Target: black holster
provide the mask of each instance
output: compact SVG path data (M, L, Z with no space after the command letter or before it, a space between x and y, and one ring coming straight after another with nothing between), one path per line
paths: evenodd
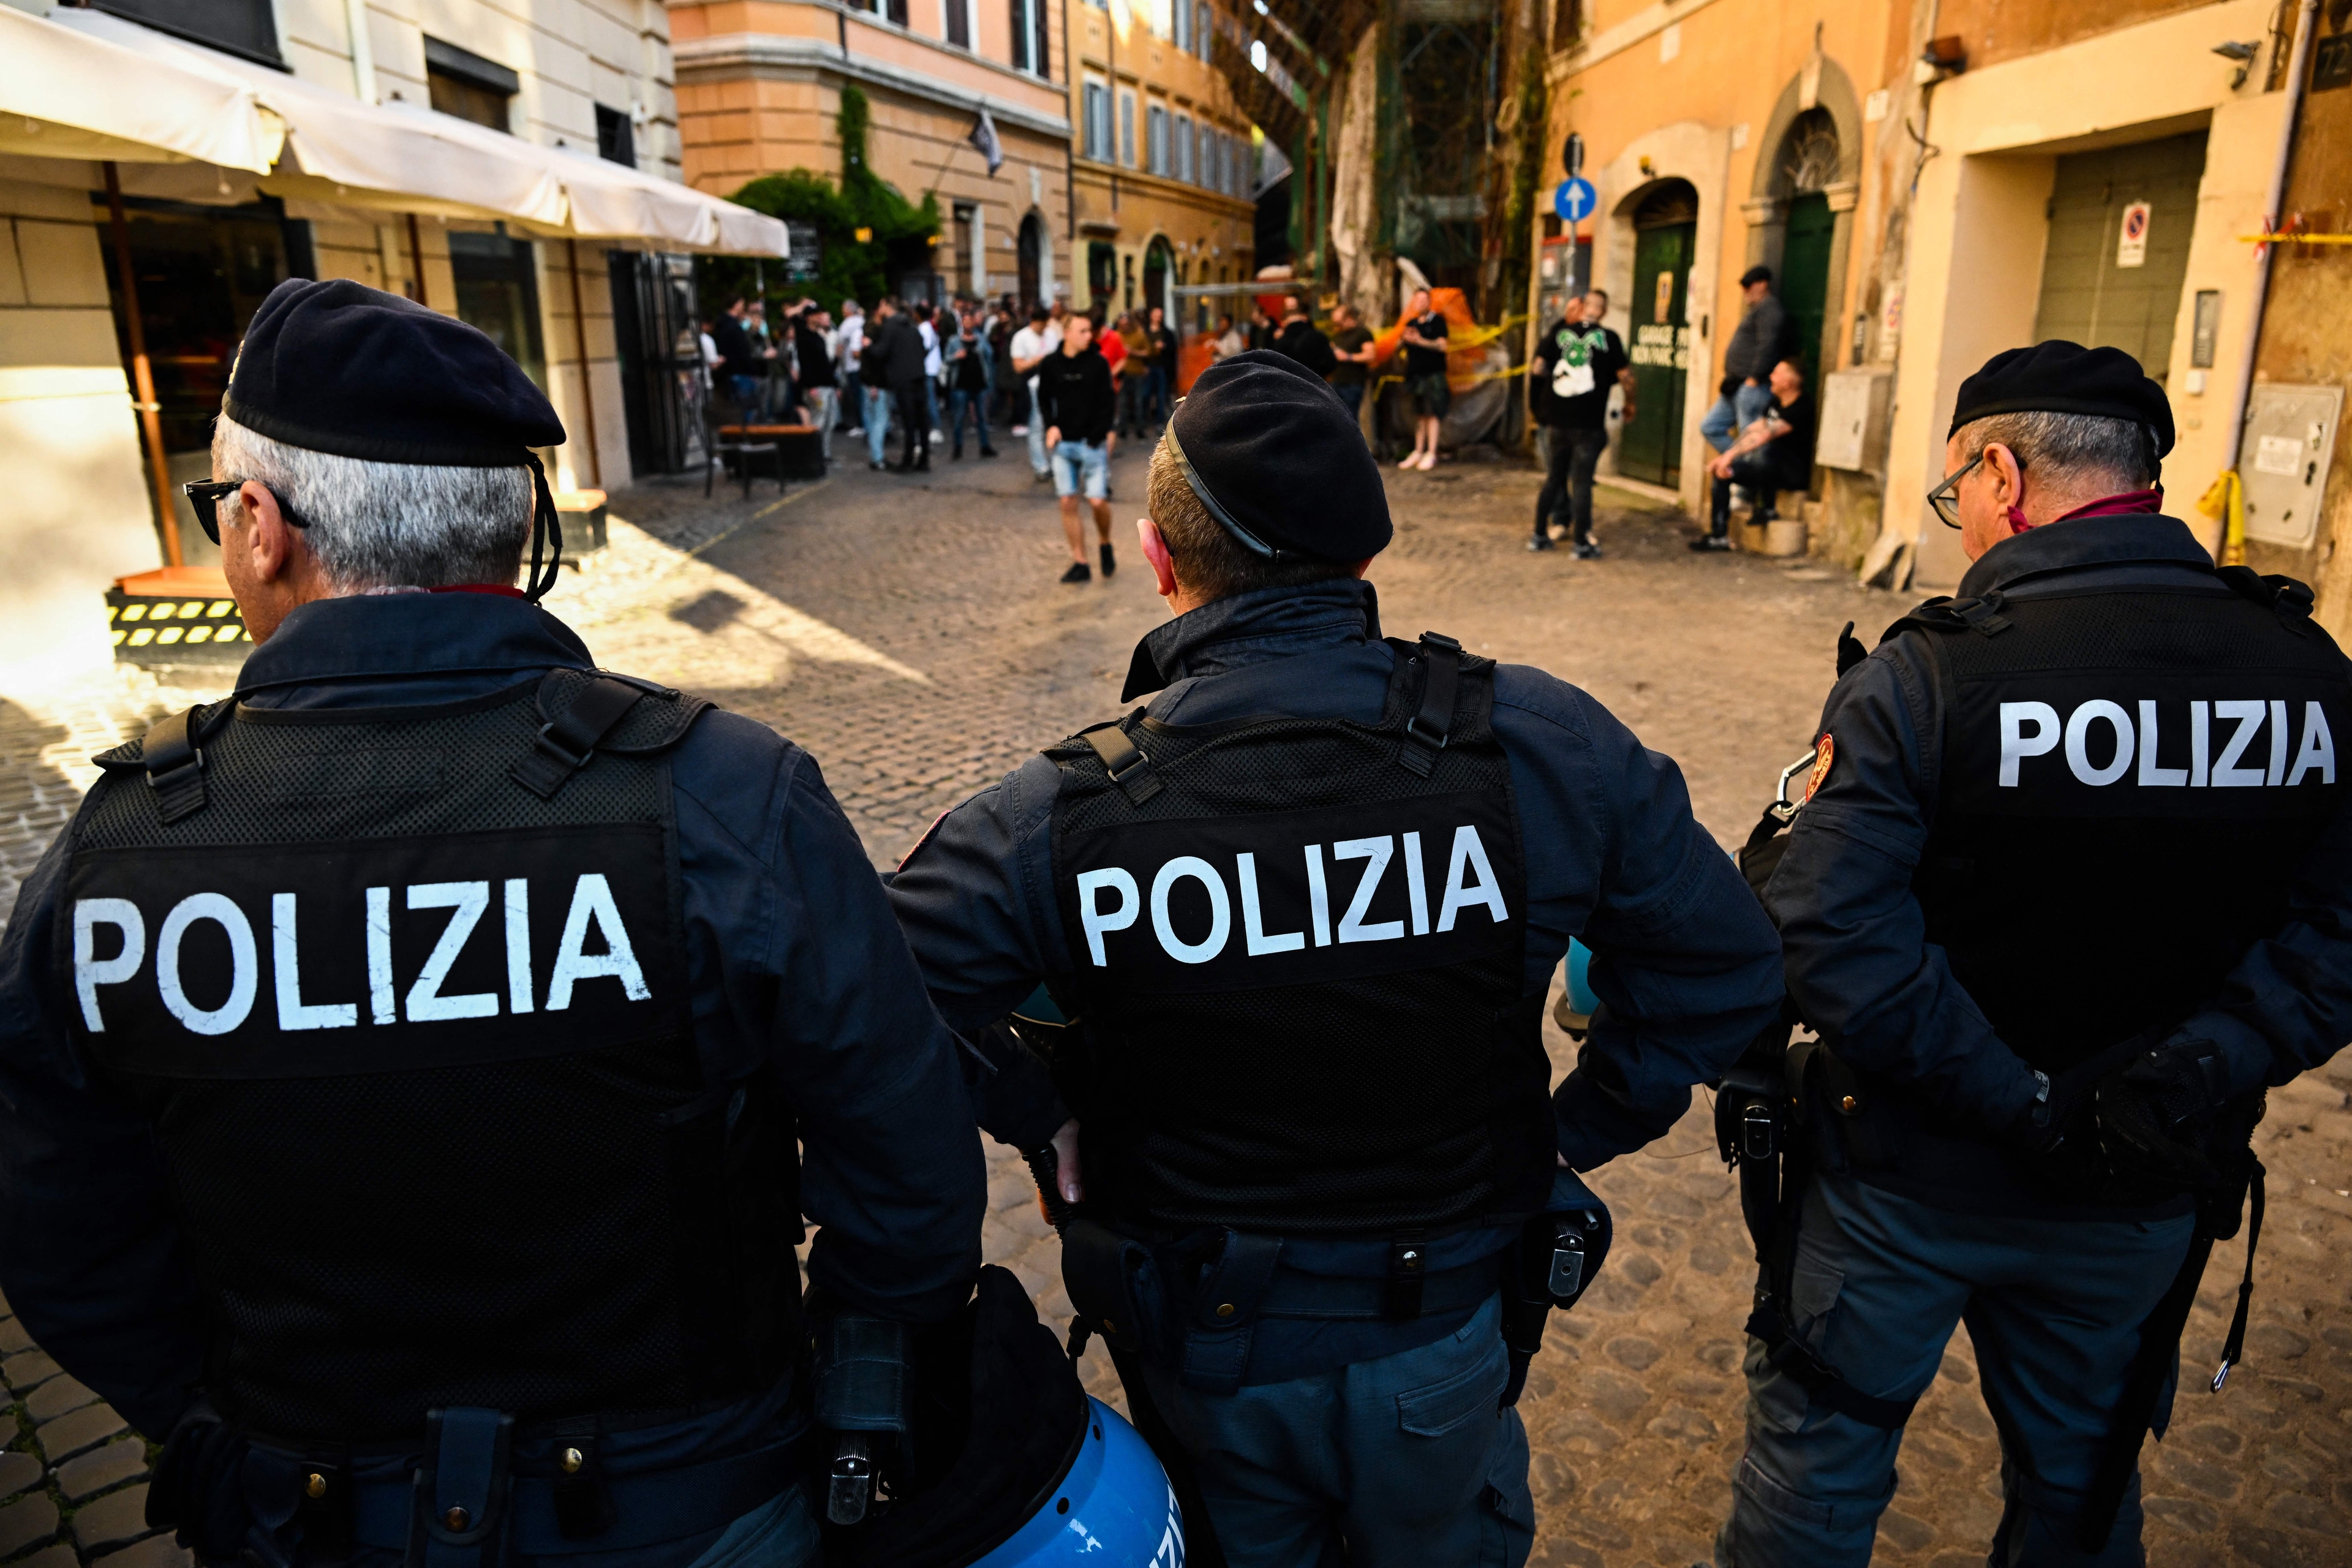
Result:
M1531 1217L1504 1258L1500 1327L1508 1362L1508 1379L1501 1404L1506 1408L1515 1405L1523 1391L1533 1358L1539 1352L1550 1311L1571 1308L1595 1279L1610 1248L1612 1228L1608 1208L1571 1171L1558 1170L1547 1211Z

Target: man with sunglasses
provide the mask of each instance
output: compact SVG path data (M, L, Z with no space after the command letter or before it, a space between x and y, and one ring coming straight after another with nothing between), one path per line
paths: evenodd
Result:
M2158 465L2174 435L2167 395L2122 351L2051 342L1999 354L1960 386L1933 509L1973 561L1958 589L1899 619L1869 657L1853 647L1824 710L1810 784L1764 898L1784 937L1790 994L1827 1050L1799 1047L1812 1173L1769 1237L1748 1361L1748 1443L1716 1557L1720 1568L1867 1563L1908 1413L1937 1374L1951 1329L1965 1321L2002 1447L2005 1503L1991 1553L2002 1564L2141 1563L2137 1460L2146 1432L2167 1422L2181 1328L2213 1239L2233 1234L2255 1165L2248 1143L2265 1090L2323 1061L2352 1034L2352 816L2334 739L2352 724L2352 676L2298 583L2215 566L2187 525L2164 514ZM2244 1306L2223 1355L2239 1353Z
M0 952L0 1286L37 1342L163 1448L146 1510L207 1562L515 1566L585 1559L623 1568L815 1562L822 1548L808 1499L817 1422L848 1425L813 1394L805 1351L952 1318L972 1292L985 1182L951 1038L932 1010L862 848L807 755L764 726L669 689L599 671L581 639L538 604L558 570L553 510L534 450L565 439L552 407L510 360L473 327L355 283L291 280L264 300L238 351L214 437L215 479L188 488L257 644L232 700L180 712L99 760L103 776L22 889ZM816 1221L805 1310L793 1247L803 1213ZM890 1412L859 1415L887 1462Z
M1206 1502L1186 1515L1188 1552L1212 1533L1234 1568L1288 1568L1336 1560L1439 1565L1524 1563L1533 1539L1526 1436L1514 1405L1544 1310L1583 1289L1605 1247L1605 1221L1574 1176L1661 1137L1776 1011L1780 973L1769 923L1690 806L1680 773L1586 694L1539 670L1475 658L1443 635L1384 640L1367 569L1392 534L1382 478L1349 408L1320 376L1276 351L1221 359L1176 408L1152 458L1138 542L1173 616L1137 646L1120 700L1150 703L1058 743L943 817L894 876L891 896L943 1016L998 1049L982 1122L1040 1165L1081 1214L1064 1232L1063 1272L1082 1321L1103 1333L1140 1420ZM1571 936L1582 935L1602 1003L1579 1063L1552 1095L1541 1011ZM1074 1027L1045 1067L992 1030L1043 984Z

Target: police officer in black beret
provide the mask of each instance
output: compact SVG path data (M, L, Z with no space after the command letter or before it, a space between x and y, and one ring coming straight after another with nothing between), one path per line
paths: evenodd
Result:
M1392 536L1383 483L1347 408L1323 381L1277 353L1249 352L1204 371L1153 454L1140 546L1175 616L1137 647L1122 698L1150 702L1054 746L942 818L895 876L891 898L943 1016L974 1037L1013 1010L1066 1020L1050 1081L1026 1052L1002 1052L983 1125L1024 1151L1058 1144L1060 1199L1084 1201L1064 1237L1064 1274L1083 1320L1108 1342L1144 1431L1171 1444L1207 1518L1188 1517L1188 1552L1213 1538L1233 1564L1522 1563L1532 1541L1527 1445L1514 1402L1547 1304L1572 1299L1605 1241L1593 1199L1572 1176L1657 1139L1775 1011L1780 984L1773 933L1723 852L1694 820L1680 773L1583 692L1538 670L1477 658L1444 635L1384 641L1367 567ZM1574 935L1590 944L1601 1005L1578 1068L1553 1096L1540 1017L1551 978ZM1043 980L1055 1008L1022 1006Z
M174 715L99 761L104 774L21 890L0 957L0 1284L40 1346L164 1447L147 1506L206 1561L490 1565L584 1560L621 1567L814 1562L819 1533L806 1496L813 1398L794 1244L811 1216L809 1316L819 1347L954 1315L971 1294L984 1185L950 1037L930 1007L861 847L806 753L764 727L651 683L601 673L578 637L534 602L553 578L552 509L532 449L564 439L552 408L507 356L474 328L354 283L288 281L266 299L240 347L214 440L214 479L187 487L257 643L234 698ZM530 592L515 587L527 534L533 537Z
M2005 1504L1990 1560L2006 1564L2141 1563L2137 1460L2146 1433L2167 1424L2180 1331L2213 1240L2232 1234L2257 1166L2247 1145L2266 1089L2324 1060L2352 1033L2352 829L2334 735L2352 724L2347 663L2296 582L2215 565L2185 524L2164 514L2158 466L2174 436L2166 394L2123 352L2053 341L1998 355L1961 386L1933 508L1973 561L1958 591L1912 612L1865 658L1857 646L1823 712L1811 785L1766 896L1786 945L1790 993L1827 1048L1798 1047L1788 1079L1805 1094L1809 1164L1768 1234L1749 1359L1748 1439L1717 1557L1723 1567L1866 1563L1906 1419L1963 1322L2002 1445ZM2242 1296L2223 1369L2242 1345Z

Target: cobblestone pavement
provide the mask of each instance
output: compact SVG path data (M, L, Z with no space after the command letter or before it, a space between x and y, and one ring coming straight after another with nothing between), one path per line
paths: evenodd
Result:
M821 484L704 501L697 486L649 485L616 497L613 548L551 600L610 666L676 681L769 721L814 752L878 866L894 864L933 817L1050 741L1113 713L1133 640L1163 615L1130 542L1144 476L1138 455L1116 462L1122 573L1079 588L1054 581L1066 561L1048 489L1032 483L1016 449L994 463L940 461L927 480L847 469ZM1374 572L1389 631L1450 631L1478 653L1544 666L1584 686L1685 769L1697 813L1727 847L1745 834L1780 766L1803 749L1829 682L1835 631L1851 618L1866 642L1904 606L1809 564L1688 554L1678 521L1629 494L1603 489L1600 563L1521 549L1538 477L1520 465L1472 463L1390 479L1400 537ZM1522 1406L1533 1443L1540 1564L1676 1567L1706 1559L1741 1442L1740 1333L1752 1273L1732 1181L1716 1159L1705 1093L1667 1139L1592 1178L1617 1215L1620 1247L1585 1302L1554 1321ZM2344 1259L2352 1226L2352 1060L2276 1093L2259 1141L2273 1185L2247 1360L2221 1397L2204 1393L2232 1300L2242 1243L2220 1247L2184 1345L2185 1382L2171 1435L2145 1461L2153 1563L2352 1564L2352 1321ZM0 1461L0 1556L67 1568L75 1554L130 1568L185 1559L137 1522L144 1448L5 1321L0 1340L20 1436ZM1980 1563L2000 1509L1995 1441L1962 1333L1906 1436L1900 1489L1879 1533L1880 1562L1937 1568ZM9 893L89 778L87 753L191 696L139 678L0 700L0 892ZM1018 1160L993 1149L987 1254L1021 1274L1050 1322L1066 1319L1055 1248ZM1085 1368L1091 1388L1117 1397L1098 1349ZM1574 1047L1547 1026L1556 1068L1565 1071Z

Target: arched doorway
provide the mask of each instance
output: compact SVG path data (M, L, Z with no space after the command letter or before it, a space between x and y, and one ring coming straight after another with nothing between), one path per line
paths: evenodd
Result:
M1636 380L1635 398L1642 416L1621 431L1617 467L1623 475L1673 489L1679 488L1690 340L1687 320L1689 275L1694 254L1698 209L1697 191L1686 181L1667 178L1637 195L1632 214L1635 240L1632 291L1627 302L1631 329L1628 353Z
M1143 274L1143 298L1145 310L1156 307L1172 311L1173 299L1168 290L1174 270L1173 249L1164 237L1155 237L1147 248Z
M1045 241L1043 222L1034 212L1024 217L1019 228L1017 243L1019 300L1024 312L1040 302L1042 291L1041 272L1041 254Z
M1834 120L1828 110L1818 106L1802 111L1790 123L1780 146L1779 174L1788 202L1779 286L1782 305L1794 323L1808 388L1818 388L1835 227L1826 189L1838 181L1842 160L1841 142Z

